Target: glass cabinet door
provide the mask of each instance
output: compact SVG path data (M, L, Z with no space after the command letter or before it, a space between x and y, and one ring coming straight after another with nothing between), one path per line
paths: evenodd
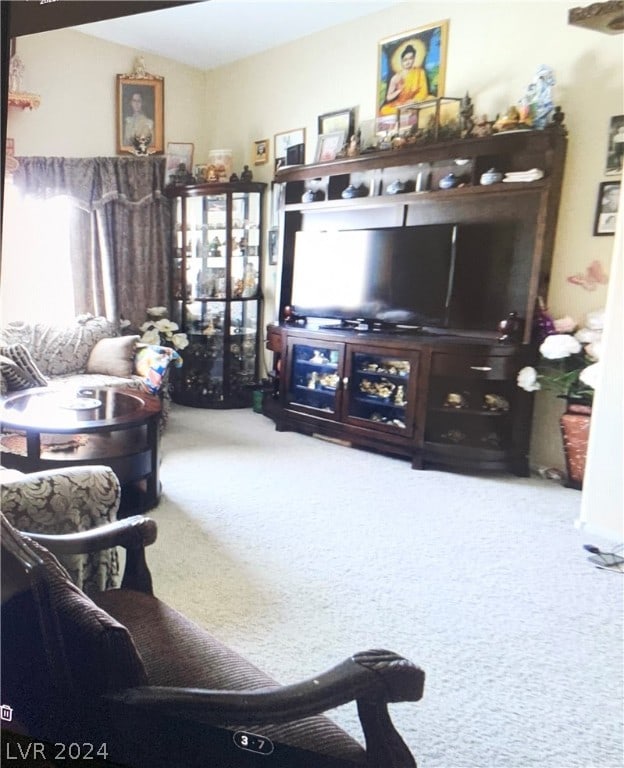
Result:
M349 379L347 409L347 420L352 423L366 422L386 431L397 432L406 435L413 433L413 403L411 403L412 383L415 379L417 371L417 354L373 354L369 351L352 351L349 360Z
M214 183L169 189L175 221L171 280L173 317L189 337L189 346L182 351L183 366L174 373L173 399L182 404L204 407L242 407L251 404L253 389L258 379L259 334L262 262L261 245L263 184Z
M340 410L342 355L341 345L334 345L326 343L301 343L289 341L288 350L288 384L286 397L289 407L295 406L305 410L322 411L330 417L336 417Z

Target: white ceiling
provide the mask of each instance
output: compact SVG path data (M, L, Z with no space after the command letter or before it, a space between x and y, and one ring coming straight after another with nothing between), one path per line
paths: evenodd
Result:
M165 57L202 70L208 70L303 37L315 32L382 10L402 0L205 0L188 5L77 26L73 29L99 38Z

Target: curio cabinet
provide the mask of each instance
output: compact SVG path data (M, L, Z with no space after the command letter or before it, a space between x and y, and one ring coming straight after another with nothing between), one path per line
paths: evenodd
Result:
M258 380L259 325L261 317L262 252L262 213L265 184L237 182L171 186L166 190L173 204L173 241L171 265L172 317L189 337L189 346L182 351L184 365L174 373L172 397L176 403L198 407L227 408L245 407L251 404L253 384Z

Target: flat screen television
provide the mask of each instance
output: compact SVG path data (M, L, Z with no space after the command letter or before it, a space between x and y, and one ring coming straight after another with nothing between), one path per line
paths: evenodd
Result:
M326 318L372 328L390 326L447 327L453 282L457 225L453 224L428 225L333 231L300 231L296 233L291 302L291 311L296 317Z

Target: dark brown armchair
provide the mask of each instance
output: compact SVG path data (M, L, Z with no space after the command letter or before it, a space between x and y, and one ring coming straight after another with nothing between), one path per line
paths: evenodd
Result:
M2 515L2 703L12 708L13 722L3 724L11 730L51 743L104 744L107 759L130 768L223 768L242 765L342 768L355 765L379 768L413 768L415 760L391 722L387 709L388 702L417 701L423 695L424 673L412 663L390 651L374 650L358 653L327 672L294 685L281 686L207 632L153 596L151 576L145 561L145 547L156 539L156 522L138 515L86 532L56 536L20 533ZM89 598L72 583L51 552L62 554L91 552L116 545L126 548L126 565L122 586ZM367 749L321 713L355 699Z

